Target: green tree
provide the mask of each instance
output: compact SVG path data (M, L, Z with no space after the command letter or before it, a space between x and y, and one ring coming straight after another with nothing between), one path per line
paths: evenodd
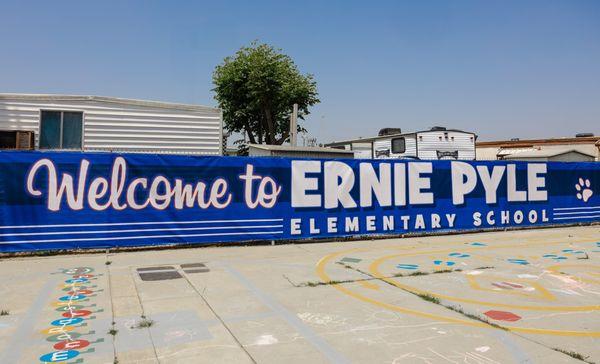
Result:
M248 47L243 47L233 56L225 58L222 64L218 65L213 74L213 78L215 97L223 111L223 118L227 132L240 132L246 134L250 143L281 145L289 138L289 121L294 102L298 104L298 119L304 120L305 116L309 114L309 108L319 102L316 86L313 76L309 74L301 74L291 58L269 45L254 42ZM306 130L298 124L298 132Z

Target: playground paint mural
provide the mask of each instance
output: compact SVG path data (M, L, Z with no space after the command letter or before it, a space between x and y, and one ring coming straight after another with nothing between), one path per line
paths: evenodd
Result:
M43 335L47 335L46 339L51 345L50 351L40 356L39 360L44 363L63 362L78 358L71 363L79 363L84 362L80 355L94 352L93 344L105 341L101 337L91 342L87 338L96 334L95 330L90 330L88 322L95 319L94 313L102 312L102 310L91 311L97 305L90 301L98 291L92 281L97 279L92 267L76 267L62 270L58 273L67 275L58 298L52 305L57 313L57 318L50 322L50 327L41 331Z
M222 157L64 152L0 152L0 252L17 251L173 244L317 238L380 234L467 230L600 221L600 164L596 163L363 160L336 160ZM439 263L444 266L464 257L459 254ZM516 259L514 264L527 264Z

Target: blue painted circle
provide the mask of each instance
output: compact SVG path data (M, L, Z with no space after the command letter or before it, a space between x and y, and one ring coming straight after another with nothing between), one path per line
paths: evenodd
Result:
M62 319L58 319L51 322L51 325L56 326L70 325L74 325L79 323L83 321L83 319L81 318L64 318Z
M66 351L57 351L45 354L40 357L40 361L43 362L62 362L73 358L79 355L80 352L76 350L68 350Z

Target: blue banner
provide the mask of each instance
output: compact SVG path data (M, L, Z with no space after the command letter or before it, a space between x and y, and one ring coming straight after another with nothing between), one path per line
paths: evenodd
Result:
M294 239L467 230L555 224L600 222L600 163L432 161L258 158L63 152L0 152L0 252L60 249L93 248Z

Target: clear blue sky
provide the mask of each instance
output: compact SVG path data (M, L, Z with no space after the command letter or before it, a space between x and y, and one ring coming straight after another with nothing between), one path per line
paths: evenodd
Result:
M600 133L600 1L458 1L210 1L52 1L28 2L3 0L0 4L0 92L88 94L214 105L211 77L214 67L226 56L255 39L280 47L295 60L301 71L315 75L322 103L313 110L305 125L320 142L373 135L382 127L400 127L407 131L442 125L475 131L483 141L499 138L570 136L578 132Z

